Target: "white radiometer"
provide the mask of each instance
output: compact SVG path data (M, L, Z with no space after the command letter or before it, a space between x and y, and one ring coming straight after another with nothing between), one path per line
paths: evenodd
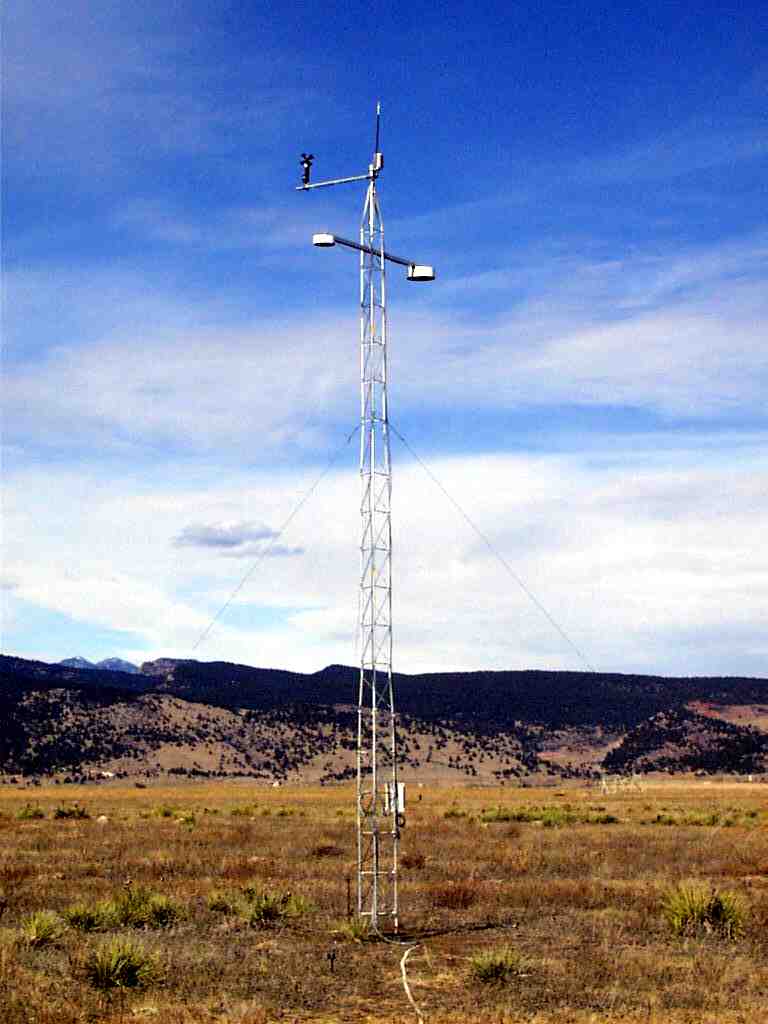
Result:
M331 247L335 245L336 241L334 235L329 233L314 233L312 239L312 244L319 247Z
M435 276L434 267L426 265L410 264L407 269L407 280L416 282L435 281Z

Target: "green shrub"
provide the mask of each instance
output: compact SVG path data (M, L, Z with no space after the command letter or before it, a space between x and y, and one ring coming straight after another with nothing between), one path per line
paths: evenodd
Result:
M45 815L42 809L39 806L28 803L16 813L16 818L21 821L28 820L43 819Z
M85 932L97 931L104 923L103 918L97 908L89 906L82 901L72 905L63 911L62 915L67 924L74 929Z
M175 809L169 805L163 804L153 808L152 813L155 817L166 818L172 818L175 813Z
M609 815L579 815L572 811L568 805L562 806L531 806L511 810L500 806L482 810L480 820L485 823L502 823L506 822L529 823L537 822L548 828L557 827L578 823L607 823L607 819L616 820Z
M284 909L285 903L284 898L272 893L263 893L250 899L247 917L248 922L251 927L263 927L278 922L284 915Z
M710 813L696 814L686 817L684 824L707 827L713 827L720 824L720 815L716 812L708 812Z
M97 905L96 910L105 926L110 927L126 926L140 928L157 928L170 927L182 917L181 909L176 902L164 895L155 893L141 886L127 886L124 890L112 900L102 901Z
M293 918L302 916L316 909L310 900L300 894L288 894L288 898L284 910L284 916Z
M159 973L156 959L146 951L142 945L130 939L117 937L90 952L86 957L83 964L83 972L86 979L93 987L103 992L108 992L114 989L137 989L146 987L157 979Z
M587 821L590 824L615 824L619 823L620 819L611 813L601 812L603 813L593 813L588 816Z
M518 818L517 814L499 806L495 808L485 809L481 810L480 820L486 823L509 822L515 820L530 820L527 818Z
M467 812L460 810L457 806L453 805L445 811L443 815L445 819L459 819L467 817Z
M231 816L236 816L253 817L256 815L257 811L256 807L252 805L246 805L242 807L234 807L229 812Z
M261 890L255 883L250 883L243 888L243 893L247 902L245 913L248 923L253 927L265 927L285 919L299 917L313 909L312 904L301 895L295 895L289 891L282 893L277 893Z
M553 828L576 823L579 820L577 816L564 808L554 807L549 807L542 810L539 820L541 820L544 827Z
M42 910L33 913L22 921L21 928L22 938L26 944L33 948L41 948L45 946L54 944L62 936L62 924L60 919L54 912Z
M351 942L361 943L370 937L370 921L366 918L358 917L354 917L339 924L335 931L344 938Z
M207 905L209 910L216 912L227 914L233 914L237 909L237 899L230 894L219 890L215 890L210 892L207 898Z
M81 820L90 818L90 815L84 807L75 804L71 806L58 806L54 811L53 815L54 819L70 819Z
M524 977L528 973L529 963L523 955L510 947L504 947L498 950L491 950L478 953L470 958L470 972L473 979L484 984L504 984L516 977Z
M721 892L694 882L680 884L667 892L662 900L662 912L667 922L675 934L683 936L697 936L705 934L714 934L730 940L738 938L744 931L745 908L737 894L730 892Z

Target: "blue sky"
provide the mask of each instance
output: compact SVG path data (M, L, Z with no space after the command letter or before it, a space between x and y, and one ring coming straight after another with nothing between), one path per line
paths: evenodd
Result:
M309 670L356 659L357 507L356 447L343 444L357 417L356 261L309 245L314 230L355 235L362 201L360 186L298 194L299 153L314 152L317 178L362 173L371 157L374 103L382 100L385 165L380 191L389 249L437 266L437 283L416 289L390 273L391 407L395 425L594 666L602 670L767 675L768 556L763 539L768 485L766 315L768 311L768 35L764 6L555 4L403 6L211 3L11 3L4 12L4 361L3 650L32 658L193 656ZM396 667L404 671L471 668L585 667L396 440L394 502ZM338 460L280 538L275 536L334 453ZM253 573L214 628L195 646L213 616L252 565Z

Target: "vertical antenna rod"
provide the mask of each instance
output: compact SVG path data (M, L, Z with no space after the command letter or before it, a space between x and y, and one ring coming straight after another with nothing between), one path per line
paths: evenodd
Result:
M375 931L388 926L397 932L399 925L398 884L398 851L400 831L404 824L404 790L398 782L395 708L392 672L392 588L391 469L387 387L388 383L386 290L385 262L389 261L406 267L408 281L434 281L434 269L387 253L384 248L384 228L376 188L377 178L383 168L383 155L379 149L381 104L377 104L374 156L366 174L310 184L312 155L302 154L303 179L298 191L362 180L368 181L360 227L359 243L328 233L314 234L312 243L319 247L343 246L359 252L360 354L360 516L361 520L359 608L360 669L359 673L356 793L357 856L357 911Z

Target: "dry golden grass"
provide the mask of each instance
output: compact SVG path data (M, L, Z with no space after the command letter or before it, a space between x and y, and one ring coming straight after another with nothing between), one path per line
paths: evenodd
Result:
M85 1021L156 1020L173 1024L269 1024L273 1022L415 1022L399 976L403 946L351 940L345 933L348 877L354 882L354 835L352 787L262 789L242 782L136 788L58 786L0 790L0 1014L3 1024L73 1024ZM644 792L604 796L587 789L413 788L402 848L402 937L420 943L408 961L410 987L427 1024L470 1022L549 1024L703 1024L752 1024L768 1016L768 787L747 784L723 785L698 782L650 786ZM105 905L141 888L168 898L180 912L168 927L132 928L106 920L93 932L65 925L51 942L35 946L24 940L24 924L37 910L62 914L74 904ZM743 936L729 943L713 934L677 939L664 920L661 901L669 887L686 879L737 894L748 909ZM160 969L145 989L99 993L81 970L91 953L117 934L136 939ZM496 985L473 979L470 960L476 953L511 949L525 966ZM91 816L54 818L55 808L76 802ZM45 816L16 817L31 800Z

